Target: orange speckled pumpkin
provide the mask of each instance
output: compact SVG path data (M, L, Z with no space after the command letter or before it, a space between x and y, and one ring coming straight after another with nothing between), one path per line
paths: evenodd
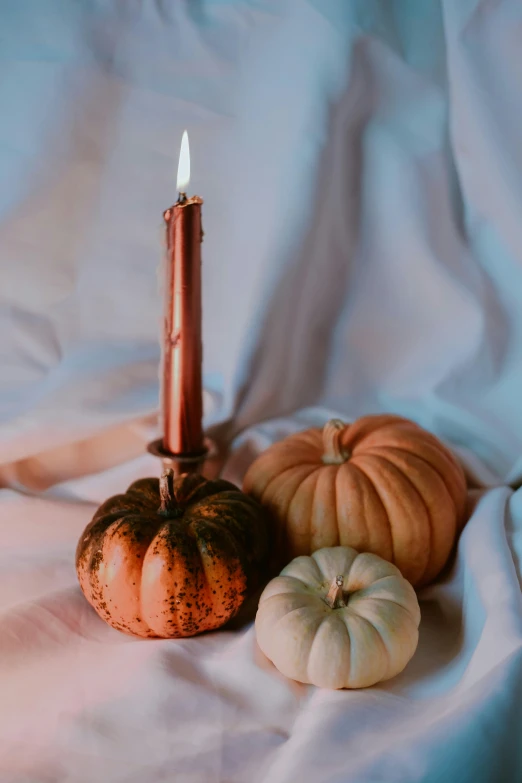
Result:
M451 453L438 439L411 421L392 415L364 416L348 426L338 420L329 421L323 429L312 429L292 435L268 448L251 466L244 479L243 489L269 509L277 524L278 550L289 560L299 555L308 555L321 548L341 545L376 554L395 564L414 586L430 583L445 565L464 520L467 490L463 470Z
M264 512L256 502L225 480L208 481L200 475L184 475L174 479L172 471L167 471L161 479L147 478L134 482L124 494L116 495L102 504L81 537L76 552L76 567L80 585L87 599L106 622L121 631L144 637L184 637L220 627L238 611L267 554L267 540Z

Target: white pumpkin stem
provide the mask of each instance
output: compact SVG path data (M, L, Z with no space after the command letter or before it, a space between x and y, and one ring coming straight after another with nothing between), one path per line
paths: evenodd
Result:
M166 469L159 480L160 506L158 510L159 515L169 518L179 516L180 512L180 508L175 495L174 484L174 473L172 469Z
M322 433L323 443L323 449L322 462L325 464L341 464L350 458L351 453L343 448L341 442L341 437L346 427L345 423L339 419L331 419L324 425Z
M338 574L332 582L325 599L324 599L328 606L333 609L345 607L346 605L343 595L343 587L344 577Z

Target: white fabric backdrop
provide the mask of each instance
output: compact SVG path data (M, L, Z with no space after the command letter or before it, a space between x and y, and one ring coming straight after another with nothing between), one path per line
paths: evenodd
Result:
M259 783L401 781L514 781L522 778L521 617L522 495L505 486L522 476L522 228L517 212L522 201L522 111L519 97L521 6L514 0L359 0L158 0L145 3L102 0L0 2L0 524L0 783L124 782ZM459 544L457 560L444 582L423 592L420 649L403 675L385 686L347 694L308 689L282 679L255 649L252 626L179 642L135 642L106 627L87 606L76 584L72 559L76 541L97 503L139 476L158 472L158 464L142 448L156 433L161 213L175 199L175 173L181 132L190 130L194 191L204 197L204 265L205 423L223 443L233 443L224 474L238 483L255 453L285 433L323 420L331 413L348 417L384 409L410 416L452 444L491 489L476 492L476 508Z

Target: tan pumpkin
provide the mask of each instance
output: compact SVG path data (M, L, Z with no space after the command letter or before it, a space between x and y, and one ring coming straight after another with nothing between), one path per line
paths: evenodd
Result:
M124 494L116 495L102 504L81 537L76 551L76 567L80 585L88 601L108 624L124 632L145 637L185 637L220 627L239 610L250 588L254 587L267 553L267 534L264 512L255 501L224 480L208 481L200 475L184 475L174 479L172 471L167 471L161 479L145 478L133 483Z
M338 420L330 420L323 429L315 428L292 435L270 447L253 462L244 479L243 489L269 509L276 524L277 551L287 560L326 547L346 545L361 551L374 553L396 564L404 576L416 587L434 580L446 563L465 518L467 488L463 470L449 450L435 437L413 422L393 415L364 416L348 426Z
M281 574L267 585L261 596L255 622L256 636L259 647L283 675L298 681L326 688L363 688L393 677L402 671L413 655L417 647L420 610L414 589L402 576L395 566L373 554L360 554L350 547L333 547L315 551L311 557L299 556L284 568Z

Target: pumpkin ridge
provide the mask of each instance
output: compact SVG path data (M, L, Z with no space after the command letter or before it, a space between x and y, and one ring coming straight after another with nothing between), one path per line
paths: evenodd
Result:
M141 586L143 577L143 567L145 555L141 560L138 577L139 581L138 600L139 618L145 632L145 635L153 634L155 637L155 633L151 627L146 621L144 617L144 613L142 603L142 590ZM150 548L150 543L149 546L146 551Z
M412 490L415 496L420 500L421 506L425 510L430 539L431 542L431 518L423 498L407 476L386 458L365 453L358 455L358 459L367 459L377 461L377 471L382 466L382 462L386 463L388 467L388 471L383 471L384 473L397 474L395 478L401 477ZM393 522L397 520L392 507L391 514L388 510L388 506L382 498L381 492L377 482L373 480L366 470L362 471L369 477L381 498L387 512L392 533L392 541L394 541L394 535ZM422 568L421 577L414 580L418 582L426 570L429 559L429 549L428 555ZM393 561L397 566L396 557L396 549L393 545ZM403 506L401 503L400 512L402 516ZM398 566L403 576L400 566Z
M399 467L391 460L383 454L370 454L370 449L365 453L369 456L377 456L386 461L401 473L402 478L407 482L419 498L426 511L428 522L428 538L429 542L428 551L428 556L422 573L416 581L421 584L430 564L430 556L432 551L433 537L432 529L434 524L434 522L431 511L424 499L424 498L408 475L403 469Z
M208 540L208 527L212 524L210 520L200 520L200 529L196 530L191 527L187 526L186 531L190 536L192 550L191 555L201 569L199 577L203 583L204 591L196 591L197 596L195 600L197 609L199 603L209 605L215 616L222 610L220 604L225 596L228 603L237 603L237 596L227 594L224 590L222 595L214 597L213 588L214 584L209 578L210 565L215 568L217 562L221 568L228 568L229 582L234 579L238 566L246 573L245 564L238 552L237 543L232 536L227 536L225 528L217 524L213 525L219 535L225 533L221 539ZM198 632L215 629L215 624L205 617L193 621L198 627ZM206 563L205 552L208 543L213 544L212 557L212 563ZM181 610L176 610L176 618L179 627L184 631ZM236 615L239 605L230 612L230 617ZM234 558L233 565L233 570L230 570L230 558ZM232 589L232 585L224 585L228 590ZM224 581L224 573L220 576ZM190 525L196 520L190 520ZM233 587L237 589L235 582ZM244 595L245 589L240 595Z
M205 589L207 599L214 613L219 609L219 603L221 599L221 596L217 597L217 593L213 593L213 589L210 578L206 560L204 556L204 549L207 545L207 543L203 536L200 537L196 531L192 531L194 534L195 541L198 555L201 562L201 566L204 579ZM221 561L223 557L223 552L219 553L215 553L215 559ZM215 594L217 598L213 598Z
M208 517L203 514L198 515L196 512L191 518L187 526L187 530L192 537L197 537L198 533L194 528L207 525L219 532L223 532L229 537L234 540L235 546L239 543L245 543L242 541L238 541L238 537L237 533L242 531L234 528L230 525L237 524L230 514L228 518L224 514L218 518Z
M235 533L222 521L217 519L207 518L203 516L192 518L188 524L187 530L194 539L197 539L199 534L193 527L205 526L209 526L215 529L219 533L223 533L226 539L233 542L233 546L237 548L238 542Z
M313 563L312 568L314 571L313 577L316 581L316 582L321 584L325 581L324 575L320 568L316 558L313 558L313 552L311 556L310 554L310 559ZM282 569L280 576L296 579L306 585L309 585L309 581L305 582L300 576L295 576L294 573L289 573L287 569L294 569L295 559Z
M386 660L386 674L382 678L382 680L386 680L390 667L391 659L390 652L379 630L373 622L363 615L357 612L352 610L352 614L364 622L371 627L378 637L381 649L384 651Z
M404 421L398 424L391 423L382 425L380 428L366 433L364 437L357 445L358 449L362 447L367 448L367 446L364 442L369 439L374 439L377 435L379 443L388 435L396 435L398 431L400 435L409 439L414 438L419 438L424 441L433 439L438 445L444 448L443 444L439 443L436 437L413 422L408 422Z
M378 414L372 415L364 416L347 425L346 430L346 437L343 441L343 445L347 446L351 451L361 446L367 438L378 434L383 429L388 427L397 428L406 425L412 428L419 428L419 426L413 422L400 416L393 414Z
M197 540L198 553L200 557L206 595L208 602L210 605L213 613L216 613L216 610L219 609L218 602L219 599L214 597L209 577L209 572L206 566L205 559L201 550L201 546L199 540ZM178 614L176 611L176 622L178 619ZM179 628L179 622L178 624L178 630Z
M222 522L227 528L245 548L249 562L262 563L268 555L268 539L265 527L259 524L259 519L257 505L253 499L248 498L249 503L244 503L243 497L236 500L231 500L226 504L222 504L216 500L208 502L220 512Z
M269 544L266 528L259 520L259 504L253 499L236 490L237 497L229 498L222 498L218 495L197 503L190 509L190 525L204 523L212 524L213 528L227 531L234 539L236 548L242 553L242 563L247 562L250 571L253 564L256 567L263 563L268 555ZM230 494L225 491L224 495Z
M334 614L328 613L320 621L314 633L310 647L306 655L307 659L306 666L306 677L308 682L311 683L313 679L310 673L311 664L315 663L313 660L313 652L315 647L319 641L322 641L320 634L321 627L326 624L330 624L332 621L337 623L337 619ZM342 621L341 625L344 629L347 637L347 642L350 646L351 651L351 642L346 624Z
M283 440L274 443L266 450L260 453L258 457L252 462L245 475L245 481L251 472L251 469L254 464L268 462L271 464L273 460L286 462L290 455L293 461L292 466L299 464L303 461L312 464L316 463L320 452L321 444L320 436L316 446L310 443L305 445L298 444L305 452L304 454L300 451L299 457L295 457L296 440L294 436L290 436L287 441Z
M322 446L322 428L312 427L291 434L281 440L277 440L270 448L275 448L283 454L287 449L291 451L295 450L296 446L303 451L309 451L313 453L315 459Z
M437 442L436 438L427 438L431 433L417 433L409 434L410 443L414 440L416 445L419 441L422 446L427 445L432 448L437 452L444 462L451 466L452 470L457 465L458 469L460 466L451 453L442 443ZM408 453L413 453L426 461L433 466L430 460L418 454L418 452L404 446L397 445L394 443L386 443L385 441L377 443L377 447L386 448L396 448L407 452ZM365 450L368 451L375 446L371 445L365 447ZM441 477L446 480L444 476Z
M431 512L423 496L409 477L407 473L406 473L386 457L382 457L397 470L399 470L402 476L419 498L426 511L428 523L428 539L429 543L428 550L428 556L424 568L420 577L418 578L417 583L421 583L427 571L430 564L430 558L432 550L433 538L433 532L432 530L434 522Z
M120 513L125 514L131 509L136 512L143 513L155 513L155 508L147 501L143 499L141 493L135 495L131 495L131 501L128 496L124 494L119 494L109 498L97 509L89 525L93 526L97 521L110 515ZM85 535L89 531L86 527Z
M304 601L301 606L297 606L281 615L280 620L288 616L292 612L296 611L305 607L315 606L317 600L321 600L319 595L316 595L312 592L308 593L299 593L299 595ZM283 595L291 595L291 590L287 593L282 593L276 592L265 598L260 604L267 605L271 601L276 599L279 601Z
M98 541L104 534L109 525L103 517L91 520L83 532L76 547L75 558L76 567L78 568L82 560L86 559L90 564L90 559ZM92 550L90 556L86 557L88 550Z
M93 605L93 599L92 573L95 562L100 559L100 545L108 525L104 524L105 520L100 519L91 521L84 532L77 545L75 557L76 570L81 573L80 584L85 593L88 602ZM99 531L95 529L99 527ZM94 535L94 539L90 536ZM94 534L91 533L95 530Z
M124 516L120 516L114 520L111 520L107 526L103 530L100 534L100 536L106 536L113 527L112 533L113 535L116 531L126 520ZM95 544L88 561L88 568L90 575L96 568L97 562L100 559L101 549Z
M279 509L279 513L282 513L289 520L288 529L285 529L280 522L276 522L276 528L277 534L276 541L281 547L281 537L286 534L287 538L284 545L286 549L288 545L288 531L292 530L290 509L298 494L302 489L303 484L322 469L322 465L316 463L310 466L311 470L301 477L296 485L292 494L288 496L288 500L285 505ZM266 505L269 509L272 504L272 494L267 497L267 493L272 493L271 485L275 482L279 482L287 471L303 467L299 464L293 465L279 474L272 476L268 482L259 500L260 503Z
M232 531L225 526L220 524L216 521L210 520L204 520L203 527L210 526L216 529L218 536L214 541L218 547L221 543L221 552L216 552L217 559L223 559L224 555L232 555L236 560L239 565L246 576L245 583L247 589L250 579L250 572L248 559L243 552L243 548ZM193 536L195 540L198 555L201 561L203 571L209 590L209 598L212 605L214 604L210 584L205 566L204 554L200 541L206 549L208 540L200 535L204 532L202 531L197 532L192 530ZM197 520L191 520L190 524L197 523ZM221 534L224 540L225 546L220 538Z
M357 635L355 632L352 639L352 634L350 630L349 623L353 617L359 619L359 615L348 607L345 608L341 614L341 619L346 628L348 637L350 641L350 662L348 682L348 687L351 687L349 683L353 681L352 679L356 670L354 659L354 654L356 647ZM387 652L386 657L388 658Z
M304 586L305 587L309 590L310 589L309 584L302 579L300 577L289 574L285 574L284 577L288 579L291 579L299 583L300 586ZM304 592L303 595L310 595L310 593L305 594ZM283 593L279 593L278 595L285 594ZM296 584L296 588L297 590L297 586Z
M385 601L391 603L399 607L404 611L410 614L409 610L400 603L392 598L382 597L374 597L369 593L361 597L365 600L381 601ZM369 587L373 587L373 584L377 584L377 580ZM361 593L362 591L356 591ZM356 613L354 609L352 611Z
M398 446L394 441L398 435L391 429L391 443L379 440L376 445L382 448L399 448L409 453L414 453L418 458L426 461L432 468L438 472L448 489L457 509L457 517L459 521L459 528L465 509L465 502L460 498L461 493L458 484L462 483L466 488L466 482L462 467L449 449L432 434L419 428L420 432L413 431L407 434L408 442ZM446 466L447 472L442 473L440 469L424 453L427 447L438 455L438 461ZM372 445L365 445L364 450L369 451Z
M368 587L372 587L382 581L393 578L395 578L398 576L396 574L390 573L391 574L384 575L374 579ZM360 588L360 591L368 589L365 586L364 588ZM402 579L406 579L405 578L400 575ZM359 591L352 591L354 593Z
M200 507L209 506L215 507L224 506L228 508L232 504L240 510L247 507L249 512L255 512L259 509L256 501L251 497L240 493L240 490L234 493L230 492L218 493L206 499L202 499L196 502L191 508L191 513L199 512ZM235 496L230 497L231 494Z
M287 468L278 475L282 475L289 470L293 470L297 467L308 467L313 468L313 472L320 470L324 467L322 464L317 464L316 460L312 461L303 461L299 460L297 463Z
M415 486L413 481L402 467L386 456L386 452L404 454L407 459L411 461L413 465L420 462L423 466L423 470L430 471L437 477L437 481L441 483L440 491L444 492L451 505L453 521L451 533L451 539L454 541L459 529L458 511L453 497L443 476L433 464L415 452L409 452L405 449L390 446L382 447L372 446L366 453L386 459L404 474L408 481ZM440 549L440 542L437 542L437 549L434 545L435 539L435 532L440 526L440 522L424 498L425 494L415 487L422 498L427 510L430 523L429 538L430 554L426 568L418 583L421 584L426 577L426 573L432 570L436 566ZM436 572L431 575L429 581L440 573L441 568L436 568ZM446 562L449 553L445 553L444 562Z
M270 485L274 480L282 478L287 471L292 471L297 468L304 467L308 467L308 466L313 468L312 473L308 474L303 480L304 481L314 472L321 469L324 465L318 465L315 460L310 462L306 461L301 462L300 459L298 462L292 465L286 467L284 470L270 478L261 496L260 502L263 502L264 495L269 489ZM299 488L300 484L296 487Z
M155 513L157 510L156 496L153 497L140 490L132 490L121 496L128 507L131 505L135 508L137 503L139 503L142 511ZM103 514L108 513L104 511ZM159 492L158 497L159 499Z
M310 517L310 545L313 550L321 549L325 546L338 546L340 542L339 528L335 520L333 526L328 523L329 514L325 516L322 510L324 507L324 497L328 494L332 497L335 505L337 494L336 484L339 471L339 465L331 464L322 466L318 473L315 487L313 500Z
M291 519L290 511L292 504L298 496L299 492L302 488L305 481L313 480L312 492L314 497L317 489L317 483L324 467L321 463L309 474L300 481L291 500L287 508L288 517ZM310 548L312 537L312 528L313 506L307 518L306 533L305 533L307 540L307 549Z
M410 451L403 447L384 444L380 446L371 446L366 449L366 453L370 453L376 450L379 451L383 449L397 451L402 453L410 457L412 456L423 462L437 474L447 486L447 482L446 478L435 465L426 458L417 452ZM448 488L448 492L455 508L455 512L457 515L457 510L454 498ZM440 449L439 453L443 453Z
M168 534L168 528L172 522L177 520L166 518L162 518L162 523L156 534L147 548L147 552L152 551L153 546L160 546L162 536L166 538ZM140 571L140 580L139 603L141 621L151 629L155 637L162 638L153 628L146 623L145 616L146 612L143 605L145 592L142 585L143 577L143 572L145 557L142 560L142 565ZM178 636L181 629L180 618L180 613L176 610L170 615L170 625L175 626ZM178 595L179 589L172 589L172 595Z
M218 497L235 493L240 494L240 490L234 484L223 479L217 479L212 481L208 481L207 484L201 483L194 487L187 496L182 497L181 502L183 506L190 507L208 501L213 500ZM212 487L208 487L208 484L212 484Z
M96 608L99 606L110 614L107 605L112 601L109 597L111 590L106 594L104 587L99 581L98 566L103 558L103 550L107 540L111 543L117 543L119 529L126 526L132 530L132 521L147 519L150 525L153 514L146 516L141 512L133 515L129 514L110 520L109 524L104 528L103 533L98 539L93 549L86 572L91 596L86 596L91 604ZM144 619L141 610L141 601L138 595L138 605L140 613L140 621L146 636L151 629ZM135 582L141 584L143 560L141 558ZM157 534L155 530L145 548L144 555ZM122 621L120 630L131 632L126 623Z
M382 507L387 518L390 518L387 509L377 485L362 467L355 463L353 457L357 456L354 455L346 467L359 471L371 485ZM393 532L390 524L390 544L392 556L390 561L395 562L395 545ZM367 526L366 520L365 525Z
M145 567L150 557L157 556L162 557L162 566L167 565L168 561L163 559L165 551L176 551L176 561L167 567L174 569L172 578L175 582L170 589L171 601L177 601L181 592L185 595L191 585L188 584L187 573L192 573L191 568L197 552L197 545L191 536L187 536L187 528L177 524L177 519L161 518L162 524L147 549L142 561L139 601L142 621L147 622L144 618L148 618L148 623L156 637L166 638L172 633L166 634L164 629L157 628L161 625L160 615L162 611L154 613L153 604L150 600L143 582ZM185 616L184 607L176 605L169 614L169 632L176 628L175 638L191 623L190 612L188 620Z
M426 463L434 472L438 474L446 487L455 508L455 513L456 525L457 531L462 525L462 520L464 505L458 502L458 499L453 491L453 488L447 477L442 473L434 463L421 454L415 452L414 456ZM440 448L435 444L430 444L443 458L451 466L453 461L448 459L449 450ZM409 453L406 449L400 448L400 450ZM460 469L460 465L456 466Z
M307 455L300 452L297 458L293 452L298 446L305 448L297 442L295 436L290 436L287 441L280 441L273 444L256 458L246 472L242 485L243 491L253 495L259 501L273 479L290 469L294 469L302 465L316 465L321 445L320 436L316 446L308 443L306 447ZM274 461L278 464L278 468L274 475L272 468ZM280 463L286 465L281 470ZM292 458L289 464L289 456ZM260 483L263 489L259 488Z
M151 492L156 495L159 491L159 479L155 477L147 477L143 478L140 478L132 482L128 487L124 494L132 493L147 494Z
M304 609L310 612L310 597L306 596L303 593L303 598L307 598L307 603L303 603L303 606L295 607L278 618L273 626L275 636L275 630L282 621L287 619L296 613L300 612ZM318 626L322 623L323 619L320 615L318 610L316 609L318 613L318 620L319 618ZM267 599L266 604L273 598L277 598L280 597L276 594ZM322 600L318 595L317 597L318 600Z
M429 443L433 448L442 453L446 460L451 464L453 468L457 468L457 470L462 471L462 466L453 453L451 449L431 432L427 430L420 429L420 432L415 432L415 437L421 435L425 442Z
M338 503L338 498L342 498L342 490L340 493L338 485L342 481L344 470L353 471L357 472L357 466L353 464L351 459L341 465L337 473L335 485L336 497L336 507L337 519L339 519L339 514L337 510L339 506ZM362 514L360 518L364 525L365 533L364 540L368 541L369 533L368 525L365 514ZM338 523L339 531L339 544L341 544L341 531ZM392 555L393 553L393 542L392 544ZM379 496L379 501L382 503ZM359 471L360 474L362 471Z

